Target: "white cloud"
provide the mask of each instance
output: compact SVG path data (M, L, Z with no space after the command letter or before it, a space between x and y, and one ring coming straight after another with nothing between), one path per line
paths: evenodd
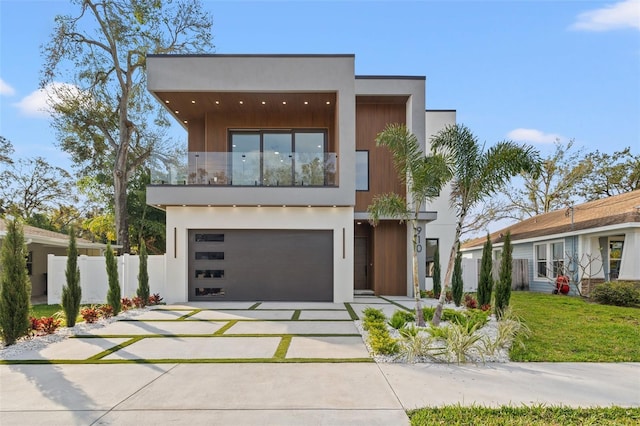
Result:
M524 142L546 144L554 143L558 139L563 140L562 136L552 133L545 133L539 130L522 128L518 128L511 131L507 134L507 138L516 141L520 142Z
M0 95L4 95L11 96L15 94L15 92L14 88L9 85L3 80L0 77Z
M78 88L75 86L70 84L57 82L53 82L48 84L45 88L41 88L34 91L15 104L22 113L28 116L47 118L50 116L51 110L49 103L52 102L56 103L60 101L60 97L56 94L62 92L78 93Z
M605 6L605 7L584 12L578 15L576 22L571 25L570 29L586 31L605 31L629 28L640 30L640 0L626 0L617 3Z

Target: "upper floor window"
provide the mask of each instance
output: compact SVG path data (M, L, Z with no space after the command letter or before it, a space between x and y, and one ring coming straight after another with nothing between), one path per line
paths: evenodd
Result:
M369 191L369 151L356 151L356 165L355 169L356 173L356 191Z
M316 130L265 130L261 131L234 131L230 132L231 170L232 185L279 186L323 186L334 183L335 178L335 155L326 154L327 136L326 131Z

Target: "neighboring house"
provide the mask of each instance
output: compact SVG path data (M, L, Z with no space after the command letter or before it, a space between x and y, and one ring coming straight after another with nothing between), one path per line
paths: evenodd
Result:
M385 295L411 295L411 235L406 224L388 218L372 228L366 210L376 194L391 192L405 193L386 148L375 147L375 137L390 123L405 123L423 145L446 124L455 124L455 111L425 111L425 77L401 76L354 76L354 55L149 55L147 59L148 89L188 131L188 157L186 169L174 168L153 176L147 191L147 203L166 211L167 247L167 283L164 295L167 301L236 300L352 301L355 290ZM427 254L435 242L450 246L454 228L448 205L448 190L422 213L420 240L420 274L426 277ZM445 217L436 221L441 208Z
M640 281L640 189L631 192L594 201L539 215L498 231L490 235L493 244L494 258L500 255L505 233L511 231L514 259L527 259L529 266L529 281L531 291L550 292L558 275L573 275L575 283L581 281L583 294L588 293L593 286L600 282L614 280L633 280ZM465 243L461 250L464 257L478 259L482 257L482 247L487 237L483 237Z
M28 253L27 258L27 267L28 273L32 286L32 296L41 296L47 294L47 255L52 254L58 256L65 256L69 242L68 235L55 232L27 225L23 225L23 231ZM100 256L107 245L95 243L81 238L76 238L79 255ZM0 243L6 234L6 225L4 220L0 220Z

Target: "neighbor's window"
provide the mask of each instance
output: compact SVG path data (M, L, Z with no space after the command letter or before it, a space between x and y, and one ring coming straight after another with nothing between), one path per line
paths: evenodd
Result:
M609 240L609 280L617 280L619 275L621 264L624 241L622 240Z
M356 151L356 191L369 191L369 151Z
M545 244L534 245L537 277L546 278L548 274L547 273L547 248Z
M559 275L564 274L564 242L560 241L551 243L541 244L534 245L534 250L536 269L536 276L539 278L545 278L554 279Z
M426 277L433 277L433 273L435 266L434 258L436 250L438 249L439 243L439 239L426 239Z

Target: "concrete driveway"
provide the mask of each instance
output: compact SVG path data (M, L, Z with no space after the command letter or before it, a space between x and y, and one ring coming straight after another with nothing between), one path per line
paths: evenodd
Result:
M375 306L391 313L398 307L383 299L362 297L350 305L317 303L199 303L164 306L143 313L131 321L118 321L78 336L9 358L13 364L0 365L0 425L100 424L277 425L407 425L405 409L448 404L517 405L538 403L575 406L640 406L640 365L635 363L601 364L508 363L479 366L377 364L371 360L351 318L367 306ZM393 302L410 306L409 298L394 298Z

